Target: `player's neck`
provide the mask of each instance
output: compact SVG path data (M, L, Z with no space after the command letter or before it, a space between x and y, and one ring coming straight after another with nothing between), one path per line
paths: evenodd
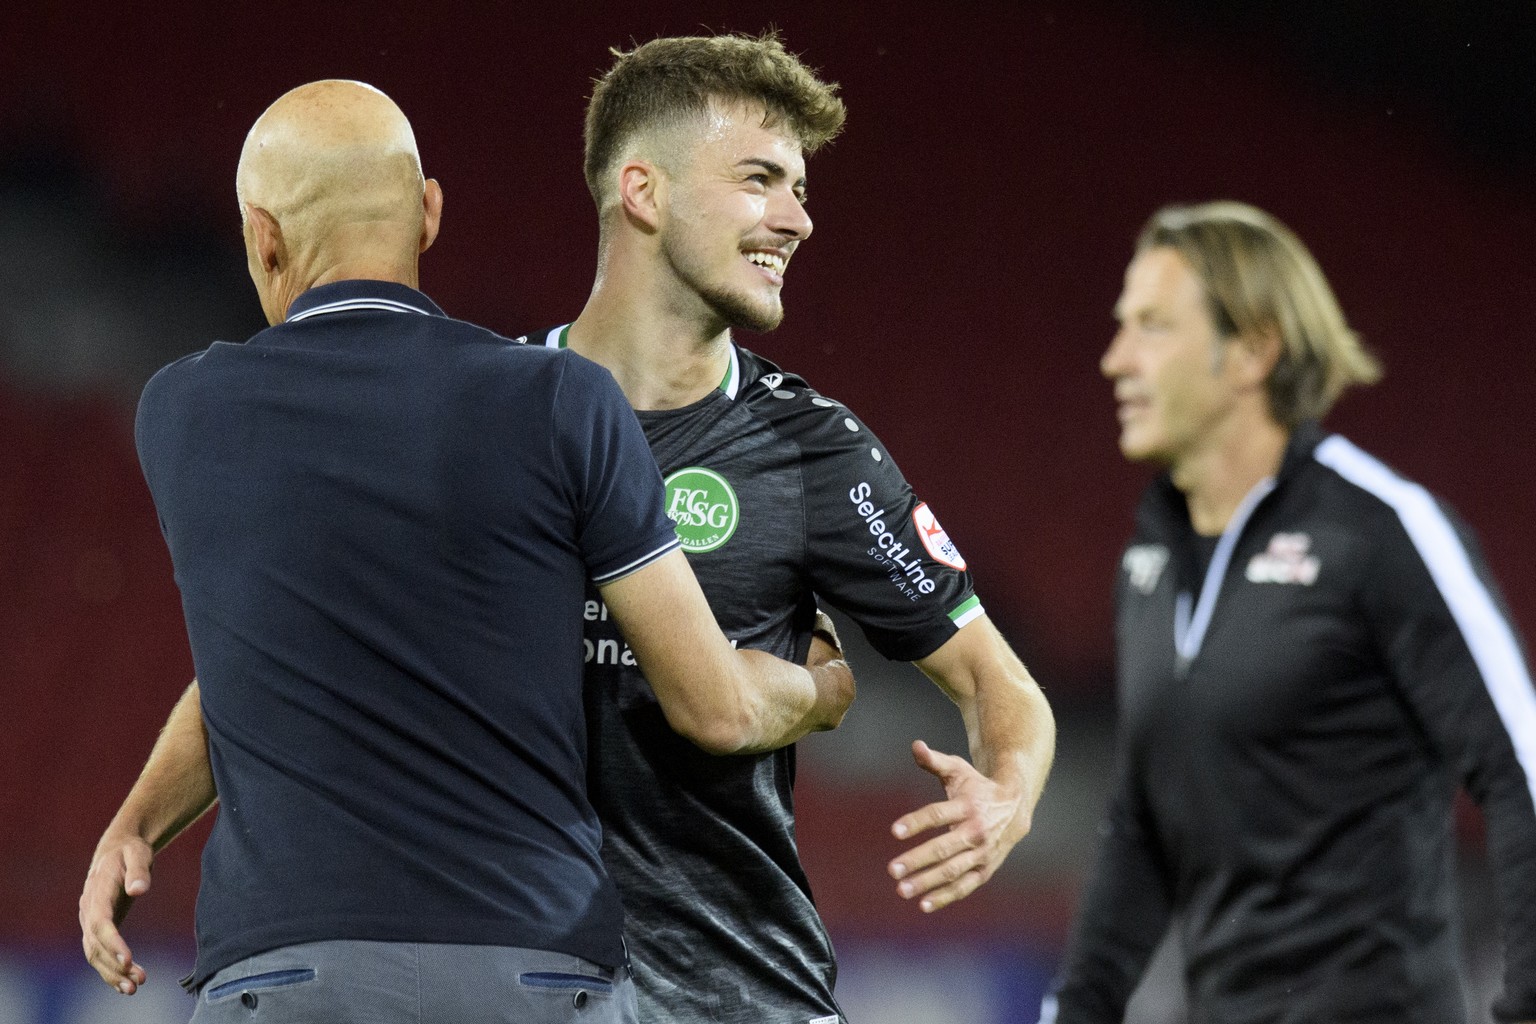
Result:
M1179 460L1171 469L1172 481L1184 495L1194 530L1203 536L1216 536L1225 529L1250 491L1262 480L1278 472L1289 438L1288 432L1266 415L1258 421L1245 424L1228 423L1226 429L1207 438L1205 443Z
M294 300L310 289L329 284L350 281L382 281L402 284L412 288L418 288L417 264L406 265L397 260L375 257L366 253L350 254L345 258L321 260L309 253L297 254L283 273L258 284L258 291L273 323L281 322Z
M680 408L699 401L719 386L730 364L730 330L657 301L653 290L621 287L612 275L600 277L581 315L573 322L567 337L567 346L608 369L636 410L663 410Z
M407 266L396 260L360 258L332 264L316 274L308 288L338 282L360 280L368 280L390 282L413 288L419 288L417 267Z

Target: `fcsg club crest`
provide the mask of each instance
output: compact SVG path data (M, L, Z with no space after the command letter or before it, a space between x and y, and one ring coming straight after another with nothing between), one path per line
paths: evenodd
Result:
M714 550L722 546L733 536L739 521L739 503L734 489L722 475L706 468L694 466L678 470L665 478L667 516L672 519L682 548L689 553L696 554Z

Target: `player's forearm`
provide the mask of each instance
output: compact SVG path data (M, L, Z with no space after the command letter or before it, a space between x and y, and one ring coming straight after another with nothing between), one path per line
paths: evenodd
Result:
M199 687L195 679L173 709L155 744L143 770L103 836L128 835L138 837L158 851L211 807L217 796L209 759L206 731L201 713Z
M1055 746L1055 726L1053 713L1037 683L1021 664L999 664L977 675L973 692L957 699L966 727L972 761L981 772L1000 784L1017 788L1024 794L1026 807L1032 809L1039 800L1053 762Z
M1014 839L1024 834L1049 773L1055 749L1055 719L1040 687L989 619L984 616L966 626L934 654L916 664L956 702L966 727L972 764L987 777L1020 797L1023 812L1016 824Z
M715 754L746 753L776 748L816 729L830 728L838 722L852 695L852 679L845 666L822 665L814 672L759 651L734 649L718 627L694 576L681 552L675 551L636 572L602 587L603 599L624 635L671 728L706 751Z
M838 659L807 668L781 660L762 651L742 650L736 652L740 662L741 712L734 735L720 737L733 753L752 753L775 749L794 742L811 732L828 730L838 726L854 694L853 675L845 660Z

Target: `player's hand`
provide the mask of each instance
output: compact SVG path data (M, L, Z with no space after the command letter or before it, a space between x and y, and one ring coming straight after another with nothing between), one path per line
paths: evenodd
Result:
M813 668L835 661L840 661L844 657L834 622L824 611L816 609L811 642L806 661L807 667Z
M856 694L856 684L851 668L844 659L833 621L823 612L818 609L812 638L806 661L817 688L816 714L818 731L832 730L840 724Z
M912 746L915 763L941 780L948 799L922 807L898 819L891 828L897 839L906 839L941 828L945 831L898 856L888 864L889 875L898 880L897 892L904 899L919 899L922 912L930 913L965 898L990 879L1016 843L1030 830L1030 814L1023 793L990 780L964 758L938 752L919 739Z
M146 980L146 972L134 961L132 952L119 932L119 927L134 899L149 891L153 850L147 842L135 836L115 836L109 833L98 845L79 903L79 916L86 959L107 983L126 995L132 995Z

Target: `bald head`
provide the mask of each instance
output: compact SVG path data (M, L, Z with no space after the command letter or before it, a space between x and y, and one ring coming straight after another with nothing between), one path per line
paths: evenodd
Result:
M313 274L303 287L338 277L333 268L358 264L396 263L409 267L413 284L416 257L432 240L424 235L424 195L427 191L412 128L401 110L381 91L360 82L329 80L303 85L283 95L262 114L247 135L237 173L237 193L250 239L250 219L258 210L276 223L287 262L301 274Z

